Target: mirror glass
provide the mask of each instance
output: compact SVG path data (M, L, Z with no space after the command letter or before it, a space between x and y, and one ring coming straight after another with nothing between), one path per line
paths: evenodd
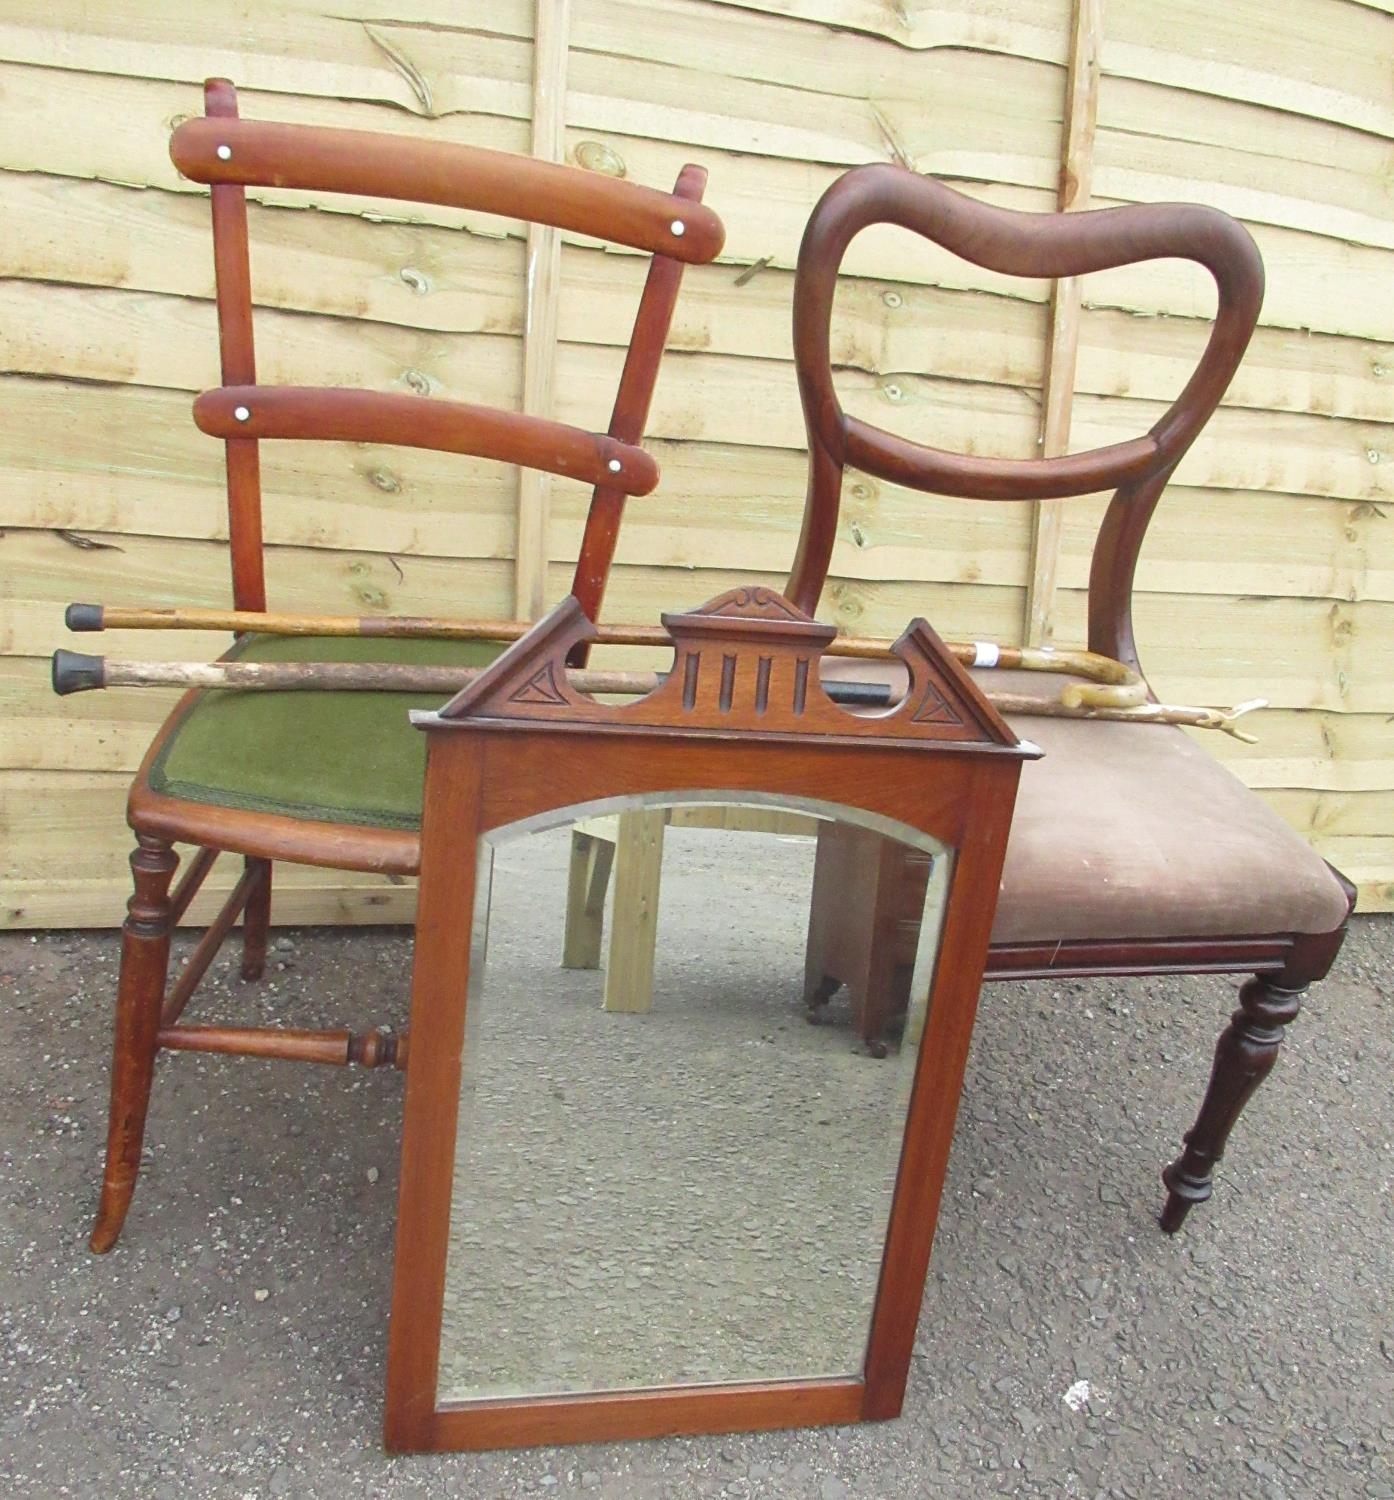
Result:
M848 809L741 794L690 793L590 805L495 831L481 844L443 1314L438 1401L860 1374L863 1365L910 1091L952 866L952 853L923 834Z

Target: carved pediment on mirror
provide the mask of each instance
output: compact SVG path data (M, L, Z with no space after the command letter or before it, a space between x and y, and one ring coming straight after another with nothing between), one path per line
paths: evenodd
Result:
M821 739L929 743L1018 749L1017 737L926 620L916 618L889 650L908 669L909 687L901 701L879 711L854 713L832 700L821 683L822 656L837 634L835 627L817 622L770 588L757 586L732 589L693 611L661 616L674 650L673 666L650 694L630 702L605 702L579 689L567 678L566 659L575 646L593 640L597 630L570 595L439 711L438 722L584 726L600 730L754 737L817 736Z

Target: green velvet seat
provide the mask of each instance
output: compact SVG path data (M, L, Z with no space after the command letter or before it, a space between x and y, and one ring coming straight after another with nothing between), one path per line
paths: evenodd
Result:
M151 767L148 780L154 792L211 805L355 825L411 830L419 826L425 763L425 736L409 726L409 709L440 707L443 694L310 691L273 692L207 691L177 723ZM473 667L488 665L505 646L484 641L380 640L345 637L252 637L239 641L228 658L262 661L382 662Z

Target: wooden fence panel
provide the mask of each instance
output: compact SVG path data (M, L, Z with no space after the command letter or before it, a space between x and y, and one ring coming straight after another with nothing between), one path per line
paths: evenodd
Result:
M200 110L204 75L233 76L248 116L366 128L525 152L533 136L535 0L498 0L483 24L447 0L365 0L347 9L312 0L254 0L218 25L177 0L107 8L57 0L0 22L0 89L25 130L0 135L0 401L0 834L6 845L0 920L10 925L114 924L125 900L124 784L168 699L135 692L58 700L47 693L45 662L69 599L221 604L228 594L220 446L192 428L190 396L217 380L206 193L176 175L165 151L170 125ZM1181 198L1213 203L1246 219L1270 273L1261 327L1224 406L1161 506L1138 573L1138 640L1159 693L1221 704L1267 695L1258 746L1206 742L1360 884L1365 906L1394 906L1394 485L1394 222L1383 208L1394 117L1389 6L1360 0L1299 0L1282 8L1109 0L1104 8L1097 127L1089 158L1096 204ZM808 210L845 167L895 159L1003 206L1047 210L1057 201L1072 0L664 0L571 0L561 145L570 160L662 187L691 159L711 169L709 200L729 225L721 261L688 271L650 426L663 484L628 508L607 615L643 621L738 582L782 580L797 538L805 475L788 325L793 265ZM523 226L480 214L255 190L249 212L262 379L356 384L512 405L524 398ZM271 598L291 609L513 613L518 480L508 469L446 455L344 444L263 444ZM1051 287L967 268L898 230L873 229L852 244L839 293L832 344L845 405L865 419L921 440L985 454L1030 455L1039 435ZM893 632L921 612L950 636L1020 639L1031 572L1031 509L940 500L849 474L824 614L851 630ZM1214 293L1195 268L1169 262L1084 279L1070 429L1075 450L1145 431L1181 386L1201 347ZM563 235L552 368L553 414L586 425L604 424L644 273L643 258ZM304 870L277 886L277 921L403 920L411 888ZM1063 508L1051 625L1059 641L1079 638L1090 547L1103 501L1092 497ZM525 572L559 597L579 543L586 493L557 480ZM114 655L212 655L219 637L127 634L103 642Z

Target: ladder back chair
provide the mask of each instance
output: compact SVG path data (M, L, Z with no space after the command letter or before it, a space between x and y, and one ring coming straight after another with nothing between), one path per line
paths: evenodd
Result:
M626 498L653 490L659 470L641 440L683 270L716 257L725 234L719 218L701 203L706 171L687 165L670 194L577 169L483 149L361 132L239 120L233 85L217 78L205 85L205 115L177 127L170 154L184 176L210 186L222 385L196 398L193 417L202 431L225 441L234 607L248 612L266 610L259 462L261 440L299 439L404 445L494 460L577 479L594 486L572 591L590 619L599 612ZM181 1014L223 941L242 918L244 979L260 978L265 962L274 860L401 876L417 873L425 746L407 722L411 698L401 693L192 693L185 695L155 738L136 776L128 802L134 888L123 930L106 1165L91 1248L104 1253L120 1234L137 1176L156 1053L166 1048L323 1062L404 1065L407 1040L387 1033L180 1025ZM260 386L255 379L246 187L301 189L453 206L549 225L652 254L608 430L603 436L536 416L451 401L365 390ZM469 666L490 662L507 641L256 635L241 635L227 655L246 661L358 661ZM222 852L244 857L242 878L168 990L171 932ZM176 841L198 848L176 888Z
M1114 489L1093 551L1088 594L1088 648L1140 671L1132 620L1132 583L1148 522L1176 465L1221 400L1249 342L1262 301L1263 265L1247 231L1221 212L1191 205L1147 205L1069 214L1027 214L992 208L902 168L877 164L848 172L824 194L806 229L795 284L795 357L809 443L810 477L804 525L786 596L810 614L816 610L832 555L845 466L921 491L981 500L1045 500ZM1341 945L1355 890L1252 792L1177 727L1032 716L1013 725L1046 752L1022 774L989 955L987 978L1247 972L1233 1017L1219 1040L1209 1085L1181 1155L1166 1168L1162 1228L1176 1231L1193 1205L1206 1200L1231 1127L1271 1067L1308 984L1325 977ZM1051 458L1006 460L951 454L880 431L842 410L833 382L829 329L839 263L856 232L884 221L918 233L972 263L1006 275L1060 278L1169 256L1197 261L1217 282L1218 312L1203 356L1183 392L1146 435L1097 450ZM846 983L864 1036L872 1042L905 1005L914 950L913 900L926 876L877 835L839 827L820 833L807 960L806 1000L815 1008ZM980 672L980 684L1041 695L1042 679L1034 672ZM825 675L868 676L876 663L827 661ZM883 679L903 683L903 672L888 662ZM874 923L848 917L870 908Z

